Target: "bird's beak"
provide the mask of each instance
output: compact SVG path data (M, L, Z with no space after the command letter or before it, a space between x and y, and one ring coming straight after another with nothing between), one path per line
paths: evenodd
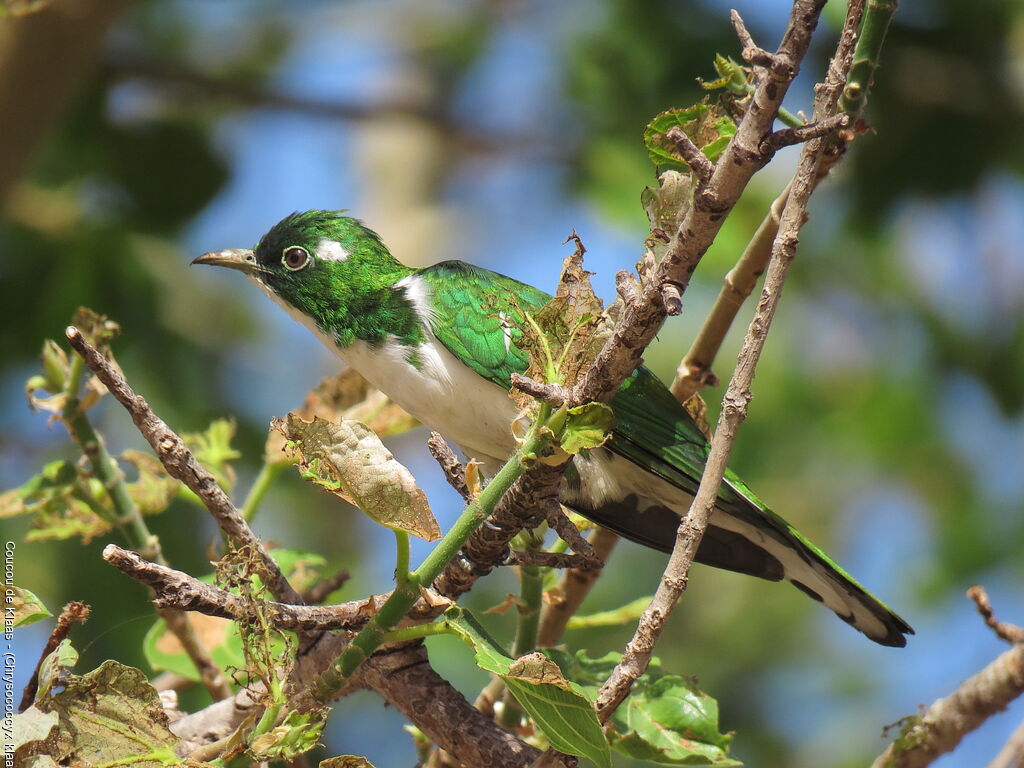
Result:
M240 271L248 275L254 274L259 271L254 252L246 249L227 249L207 253L193 260L192 264L201 264L219 266Z

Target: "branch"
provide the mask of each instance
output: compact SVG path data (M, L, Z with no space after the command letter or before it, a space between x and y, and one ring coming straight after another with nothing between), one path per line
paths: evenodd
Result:
M685 292L693 272L752 176L767 161L759 146L770 132L779 108L806 52L822 6L821 0L796 0L779 49L772 57L771 66L764 70L734 136L716 163L705 189L695 194L691 205L669 243L666 255L655 271L623 305L613 329L591 368L573 388L571 402L609 401L623 380L639 365L644 350L657 333L666 317L666 307L661 295L661 287L667 283L677 286L680 296ZM632 292L620 286L620 294Z
M431 432L427 442L428 449L440 466L450 486L458 492L465 502L470 501L472 496L467 483L465 467L459 461L454 452L442 436L436 432Z
M765 138L761 145L762 151L769 154L773 154L781 148L805 142L811 139L826 136L841 128L846 127L851 122L848 115L841 113L802 126L785 128L775 131Z
M542 402L558 407L566 403L568 394L563 387L557 384L540 382L519 373L512 373L510 379L512 387L529 395Z
M665 136L675 147L691 171L699 187L705 186L710 178L715 166L695 143L685 133L678 125L668 131Z
M545 605L538 634L538 646L543 647L556 645L561 638L570 617L574 615L601 573L602 568L584 569L572 568L564 574L560 583L556 598ZM605 528L596 528L590 536L590 543L597 558L606 563L619 537Z
M86 364L129 413L138 429L151 445L170 476L181 481L201 499L227 538L239 547L248 546L258 553L265 571L265 582L271 593L281 602L300 604L301 599L282 574L279 567L246 523L211 473L197 461L179 436L154 413L144 398L134 392L114 366L92 345L87 341L76 327L70 325L65 332L72 348L82 357Z
M153 603L159 608L171 608L240 621L251 615L251 605L239 595L204 583L185 573L146 560L136 553L111 544L103 549L103 559L130 577L152 588L156 594ZM267 601L266 606L271 622L279 629L324 631L342 629L351 630L361 628L386 600L387 594L335 605L297 605ZM439 615L449 603L438 595L435 600L419 600L409 614L410 618L419 621L427 621Z
M1004 745L1000 751L987 768L1021 768L1024 764L1024 721L1018 728L1017 728Z
M788 185L775 200L737 264L726 276L723 287L700 332L678 367L671 389L680 402L684 402L705 387L717 384L712 368L717 353L739 309L766 268L782 211L789 194ZM880 49L896 3L872 2L870 6L847 16L847 30L855 27L859 29L853 60L840 101L840 108L849 118L848 124L856 126L866 106L869 86L879 59ZM816 179L819 183L843 156L854 131L842 131L831 136Z
M909 717L898 738L872 763L872 768L924 768L941 755L953 750L966 734L976 729L990 717L1006 708L1008 704L1024 692L1024 645L1017 645L998 657L981 671L965 681L948 697L936 700L922 716Z
M823 137L818 137L805 144L792 183L792 190L782 215L779 233L774 242L769 269L761 299L747 332L733 375L723 399L722 409L700 485L688 512L681 522L672 554L651 604L641 617L636 632L626 647L623 657L599 692L596 704L601 721L606 721L628 694L633 684L645 671L668 618L687 586L688 573L714 507L738 429L745 418L751 397L750 388L761 352L776 309L789 268L796 254L799 232L806 218L806 208L814 188L818 167L825 147ZM847 72L852 58L854 36L849 26L841 38L824 84L819 87L815 103L815 119L819 121L835 111L844 78L833 77L835 72ZM855 14L858 2L850 3L850 13Z
M967 596L972 600L987 626L1001 639L1012 645L1024 644L1024 627L1018 626L997 620L986 592L980 585L974 585L967 590Z

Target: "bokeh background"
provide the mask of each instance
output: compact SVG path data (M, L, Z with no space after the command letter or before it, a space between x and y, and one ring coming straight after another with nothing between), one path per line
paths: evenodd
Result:
M599 293L611 299L614 272L635 262L647 227L638 196L655 178L640 141L642 126L658 111L702 98L695 77L711 78L714 53L738 55L725 0L386 0L354 2L57 2L37 17L0 24L33 24L32 57L0 104L0 266L2 366L0 373L0 488L16 487L51 458L76 456L62 429L28 410L22 392L44 337L59 338L75 307L84 304L121 322L125 331L114 349L130 380L174 427L197 431L220 415L238 420L240 493L258 469L268 420L297 406L308 389L339 365L312 337L236 276L187 266L207 249L250 246L284 214L308 208L350 208L411 265L458 257L552 289L573 227L583 236ZM734 755L752 766L826 768L863 765L884 746L881 728L949 691L1003 650L963 595L967 585L983 583L1003 618L1024 623L1024 143L1024 7L995 0L902 0L867 113L872 128L813 201L811 218L755 383L755 397L732 464L757 492L909 620L918 633L904 650L876 647L790 587L699 568L658 652L668 670L696 677L721 703L723 729L735 730ZM17 579L54 608L73 598L93 604L93 618L75 633L84 671L111 657L144 667L139 641L153 619L142 590L101 563L102 541L23 544L25 521L4 520L4 538L17 540ZM275 485L255 524L260 535L286 546L317 551L355 574L340 598L386 590L393 565L390 534L288 473ZM681 317L669 322L645 359L669 380L730 267L795 163L788 151L752 184L697 273ZM326 754L364 753L380 766L410 765L415 758L401 718L368 693L339 703L326 739ZM652 592L665 558L623 543L584 611L605 609ZM213 530L201 511L180 501L151 523L173 565L203 574ZM444 526L460 506L425 451L423 429L389 440L390 447L420 478ZM936 765L983 766L1024 717L1020 701ZM832 46L844 7L830 3L806 69L786 101L790 110L809 110L811 89ZM789 6L779 0L734 0L759 42L776 44ZM436 664L472 697L484 681L466 651L440 637L431 647ZM105 402L96 417L113 450L141 443L123 412ZM568 633L568 645L599 654L622 647L633 627ZM507 572L482 581L468 603L481 609L500 602L516 583ZM49 628L42 623L17 633L22 680ZM746 307L717 368L727 378L750 310ZM0 54L28 33L0 26ZM511 617L488 616L496 635L511 638ZM70 12L74 23L43 31L42 18ZM705 392L714 414L721 389Z

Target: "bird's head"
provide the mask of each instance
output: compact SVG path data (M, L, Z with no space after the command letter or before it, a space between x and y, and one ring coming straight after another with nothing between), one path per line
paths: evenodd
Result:
M373 314L373 304L386 300L391 286L411 271L392 256L377 234L353 218L343 216L341 211L312 210L290 215L274 226L252 250L233 249L210 252L194 260L193 264L215 265L242 272L291 313L313 321L321 330L339 336L339 343L346 344L359 335L360 315Z

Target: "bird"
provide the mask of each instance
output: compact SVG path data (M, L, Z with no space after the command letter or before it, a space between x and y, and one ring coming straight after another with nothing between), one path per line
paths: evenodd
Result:
M410 268L394 258L378 234L344 211L314 210L292 213L271 228L252 249L226 249L206 253L192 262L240 271L347 364L423 424L438 431L492 474L517 450L511 425L520 411L509 395L512 374L528 371L529 355L514 343L517 331L507 319L539 310L552 296L515 279L462 261L448 260L423 268ZM641 365L627 378L610 402L616 421L611 438L604 446L575 455L563 478L560 503L596 523L652 549L671 552L679 523L695 495L710 447L689 413L654 374ZM695 558L700 563L773 581L786 580L880 645L902 647L914 629L769 507L729 470Z

